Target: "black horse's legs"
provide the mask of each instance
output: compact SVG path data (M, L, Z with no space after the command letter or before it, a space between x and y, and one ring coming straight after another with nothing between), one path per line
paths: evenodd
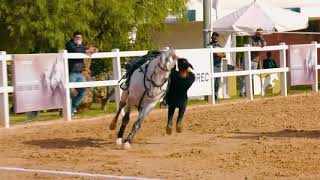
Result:
M121 139L123 138L123 133L124 135L125 130L130 118L130 107L128 104L125 115L122 120L122 124L118 133L118 138L122 138Z
M128 91L124 91L121 96L121 101L119 103L119 107L116 114L111 123L109 127L110 130L114 130L116 127L118 118L122 110L126 105L126 103L128 95Z
M130 144L131 142L131 141L137 132L143 122L145 118L151 110L155 105L155 103L151 103L153 104L149 104L144 107L140 110L138 118L135 122L130 133L127 138L126 137L125 143Z

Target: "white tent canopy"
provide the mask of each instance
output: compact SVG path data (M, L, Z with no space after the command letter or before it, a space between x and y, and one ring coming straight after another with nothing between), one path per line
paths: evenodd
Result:
M270 5L259 0L247 6L243 7L238 10L219 19L212 23L213 31L222 32L236 33L239 35L246 35L251 34L256 31L257 28L262 28L266 32L281 32L297 30L303 29L307 28L308 24L308 18L300 14L295 12Z

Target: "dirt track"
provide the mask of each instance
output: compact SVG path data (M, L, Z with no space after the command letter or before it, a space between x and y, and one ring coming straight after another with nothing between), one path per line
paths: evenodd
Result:
M165 110L155 110L149 115L135 139L131 150L121 150L114 147L115 132L107 129L111 116L89 120L78 120L71 122L56 122L45 125L33 124L5 129L0 129L0 166L7 166L29 168L71 171L168 179L285 179L320 179L320 94L304 94L287 97L279 97L254 101L212 106L201 106L188 109L184 121L184 133L169 136L165 134L166 115L159 115ZM0 171L0 179L85 179L87 178L27 173L19 173Z

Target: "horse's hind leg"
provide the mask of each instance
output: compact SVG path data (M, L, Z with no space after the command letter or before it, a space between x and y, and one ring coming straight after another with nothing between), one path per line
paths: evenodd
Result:
M138 119L135 122L130 133L126 139L124 143L124 148L130 148L130 145L131 141L137 132L143 122L144 119L148 114L154 106L156 104L152 103L154 104L149 104L142 108L140 112L139 113Z
M121 96L121 99L119 103L119 107L114 118L113 119L109 127L110 130L114 130L116 127L118 118L122 110L126 105L126 103L128 96L128 91L126 90L125 92L124 90Z

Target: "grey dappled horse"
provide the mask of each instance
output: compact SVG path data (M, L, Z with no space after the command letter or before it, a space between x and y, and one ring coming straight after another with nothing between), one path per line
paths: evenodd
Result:
M126 106L126 112L123 118L116 142L117 145L121 145L123 144L124 148L130 148L130 144L132 139L137 132L146 116L153 108L164 93L167 87L167 84L170 72L174 67L177 61L177 57L173 49L169 49L161 52L159 56L152 60L147 62L133 72L130 80L129 87L125 88L121 96L118 110L116 114L109 127L113 131L116 127L117 121L119 116L122 109ZM138 119L135 121L131 131L127 138L123 141L123 135L126 127L129 121L131 109L133 106L137 106L139 111Z

